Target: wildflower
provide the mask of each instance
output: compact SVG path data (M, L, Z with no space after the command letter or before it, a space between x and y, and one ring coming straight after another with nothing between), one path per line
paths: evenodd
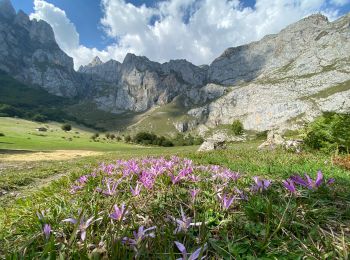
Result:
M94 221L94 217L90 217L89 219L85 220L84 216L81 216L80 220L73 218L64 219L63 222L69 222L75 225L78 225L78 231L77 229L78 234L80 231L80 237L82 241L85 241L86 237L86 231L89 226L94 222L100 220L102 218L97 219Z
M140 180L143 185L144 186L148 189L152 189L154 184L155 180L153 175L146 171L142 171L142 173L140 179Z
M76 185L72 185L70 192L72 194L74 194L79 190L83 189L83 186Z
M123 180L121 179L120 179L116 182L111 181L113 180L107 179L109 180L105 181L106 183L106 187L107 189L101 191L104 195L111 196L115 195L117 191L117 188L120 183Z
M128 212L125 207L125 204L123 203L120 208L116 205L114 205L114 210L111 215L110 213L110 218L111 218L118 221L123 220L125 220L125 216L129 213Z
M239 195L238 196L239 199L247 201L248 200L248 196L242 191L236 187L235 188L235 193Z
M184 245L181 243L177 241L174 242L181 253L183 257L176 260L195 260L199 258L200 253L205 251L207 247L205 243L204 247L201 247L194 251L189 257L187 256L188 254L186 249ZM204 258L205 257L201 258L204 259Z
M282 181L283 186L289 191L294 194L297 192L297 191L295 187L294 182L292 179L289 179Z
M191 197L193 202L194 202L197 195L200 191L200 189L194 189L196 188L192 189L191 188L190 193Z
M136 186L135 187L135 188L130 187L131 192L133 196L138 196L140 194L141 190L141 186L138 182Z
M268 188L271 184L271 182L270 180L262 179L256 176L254 177L253 178L253 179L255 183L251 188L252 191L255 192L261 192L268 189Z
M45 224L43 228L43 232L46 239L47 240L49 240L51 232L52 232L51 227L49 224Z
M152 232L148 232L156 229L156 226L151 227L146 229L144 229L144 226L140 226L137 232L134 231L133 234L134 237L132 238L124 237L122 241L124 243L126 243L130 245L136 250L140 245L143 240L148 237L154 238L155 236L156 235Z
M318 171L317 175L315 180L314 180L307 174L305 174L305 179L298 175L295 175L289 178L294 182L300 185L309 189L316 189L320 187L324 182L324 180L323 175L321 171ZM330 185L330 184L334 183L335 180L332 178L326 182L326 185Z
M175 230L174 229L174 234L180 233L182 232L186 233L191 226L199 226L203 223L199 222L195 223L190 222L192 221L192 218L186 216L184 212L182 207L180 206L181 213L181 217L180 219L169 216L168 218L176 223L177 226Z
M36 213L36 214L39 220L43 220L45 217L45 210L43 210L39 212L38 210Z
M88 180L88 176L86 175L84 175L80 177L79 178L77 181L79 184L85 184Z
M225 193L222 197L221 194L218 195L218 196L221 201L221 204L223 208L227 210L229 208L236 198L235 196L229 197Z

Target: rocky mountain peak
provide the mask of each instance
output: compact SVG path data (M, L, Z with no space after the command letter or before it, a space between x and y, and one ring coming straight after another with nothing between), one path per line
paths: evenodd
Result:
M17 13L15 20L15 23L22 27L26 28L28 30L30 26L30 20L28 15L21 10Z
M0 18L11 19L13 19L16 14L16 12L12 5L10 0L0 0Z
M88 66L92 66L92 67L103 64L103 63L99 57L97 55L89 64Z

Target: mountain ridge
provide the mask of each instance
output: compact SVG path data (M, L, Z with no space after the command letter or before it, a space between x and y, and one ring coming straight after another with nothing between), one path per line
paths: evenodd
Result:
M296 118L306 122L325 111L348 111L350 107L347 88L339 87L342 91L337 91L328 97L316 98L318 93L323 93L330 88L338 90L337 86L348 82L350 69L350 13L330 23L325 16L318 14L312 15L286 27L277 34L267 35L258 41L227 49L209 65L197 66L184 59L173 60L163 63L152 61L146 57L128 53L122 63L112 59L103 63L99 57L95 57L89 64L80 67L78 71L74 71L72 58L63 52L56 43L53 31L50 25L43 21L30 20L23 11L15 12L9 0L0 0L0 68L21 82L39 86L55 95L78 99L82 102L92 102L100 109L117 115L128 112L143 113L152 108L168 104L180 95L183 102L187 122L174 122L175 125L186 124L194 128L214 127L218 124L228 124L235 119L241 120L245 128L260 131L278 128L301 128L301 123L291 122Z

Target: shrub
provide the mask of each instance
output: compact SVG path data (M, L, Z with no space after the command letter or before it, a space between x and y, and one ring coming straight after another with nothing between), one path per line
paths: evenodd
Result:
M63 124L61 128L62 128L62 130L66 131L70 131L72 128L73 127L69 124Z
M96 140L99 136L99 134L98 133L94 133L90 138L95 141L96 141Z
M153 145L169 147L174 145L172 141L163 136L158 136L153 133L144 132L140 132L136 134L137 135L133 138L133 142L140 144L147 145Z
M40 122L45 122L49 119L47 117L41 114L35 114L32 118L33 121Z
M341 152L348 152L350 149L350 114L325 113L325 114L318 118L312 123L308 127L306 136L304 141L307 146L313 149L317 149L327 151L333 151L337 150Z
M6 135L4 133L0 133L0 137L2 137Z
M256 138L261 139L266 139L268 134L268 133L267 129L266 131L259 132L256 134Z
M114 134L110 134L109 138L112 140L116 139L115 138L115 135Z
M239 120L235 120L234 122L233 120L232 126L232 130L235 135L239 135L243 134L244 128L243 129L243 125Z
M120 136L116 136L116 140L119 141L123 140L122 139Z
M107 139L110 139L110 133L106 133L105 136Z
M131 142L132 139L130 135L128 135L124 137L124 141L128 143Z

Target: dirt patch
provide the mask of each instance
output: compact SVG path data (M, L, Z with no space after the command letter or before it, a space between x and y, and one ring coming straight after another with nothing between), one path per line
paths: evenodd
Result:
M34 161L41 161L62 160L66 160L71 159L88 156L94 156L104 154L101 152L92 151L78 150L56 150L54 151L33 152L27 153L17 153L2 155L1 156L0 160L5 161L25 161L29 162Z
M337 157L333 159L333 163L340 166L345 168L349 170L350 170L350 156L345 156L343 157Z

